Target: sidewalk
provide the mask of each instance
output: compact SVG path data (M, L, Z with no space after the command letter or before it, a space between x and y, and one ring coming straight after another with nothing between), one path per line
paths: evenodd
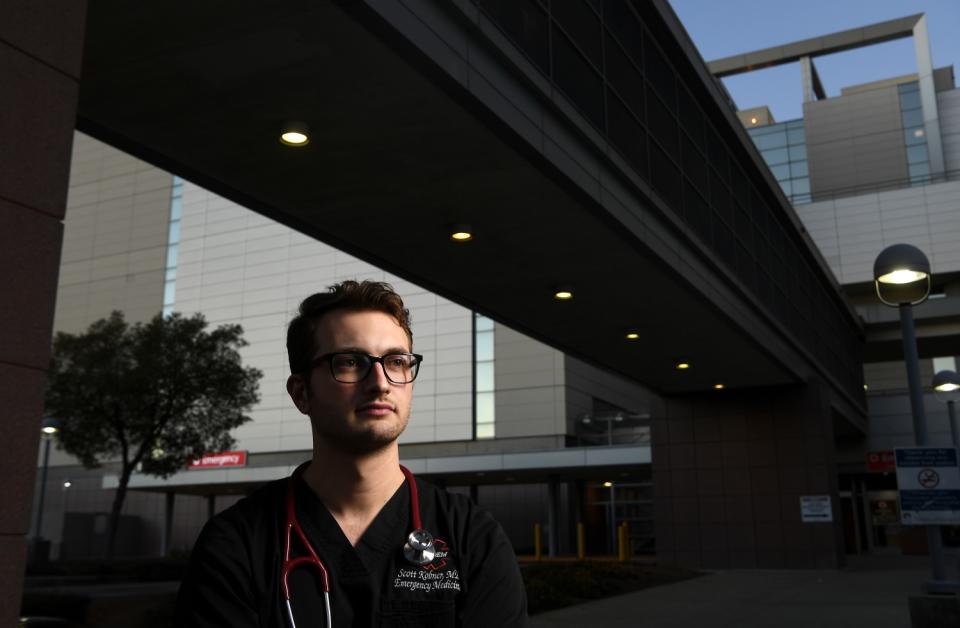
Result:
M713 572L700 578L544 613L531 618L531 627L537 628L602 626L606 628L781 628L909 628L908 595L921 593L923 584L930 576L928 557L889 556L848 557L848 567L841 571L814 571L762 570ZM956 578L956 561L952 554L947 563L947 578Z

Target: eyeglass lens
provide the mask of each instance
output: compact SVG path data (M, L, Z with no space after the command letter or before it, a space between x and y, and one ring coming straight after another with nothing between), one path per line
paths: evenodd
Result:
M379 359L362 353L341 353L332 356L330 362L333 375L336 380L345 383L355 383L364 380L368 375L375 361L382 364L387 379L394 383L409 383L415 379L419 366L419 361L415 355L409 354L388 354Z

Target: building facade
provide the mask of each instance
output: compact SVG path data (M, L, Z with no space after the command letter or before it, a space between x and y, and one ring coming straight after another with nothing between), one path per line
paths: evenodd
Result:
M897 311L879 303L873 285L873 263L880 251L893 244L906 243L918 247L928 256L934 273L930 300L915 308L926 414L931 445L952 446L946 407L932 392L932 376L940 370L956 370L960 344L960 90L956 87L953 66L933 68L923 14L863 27L873 35L860 38L860 30L837 33L710 62L710 67L719 77L750 70L743 62L760 67L796 62L804 89L803 118L776 122L765 106L738 111L739 118L865 325L864 379L869 409L869 429L864 435L837 439L838 464L847 552L864 552L886 547L915 552L917 532L899 524L895 476L890 469L868 464L868 459L915 443ZM839 94L827 95L819 84L815 63L816 56L881 44L893 37L912 37L919 73L843 87ZM956 543L957 531L950 529L947 540Z

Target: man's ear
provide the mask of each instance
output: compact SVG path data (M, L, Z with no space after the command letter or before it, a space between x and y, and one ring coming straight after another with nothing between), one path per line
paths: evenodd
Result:
M286 385L287 391L291 399L302 414L307 415L309 410L309 387L305 377L301 374L291 374L288 378Z

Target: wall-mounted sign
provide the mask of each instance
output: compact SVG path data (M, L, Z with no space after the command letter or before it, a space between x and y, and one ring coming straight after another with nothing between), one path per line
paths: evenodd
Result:
M814 522L832 522L833 520L830 495L810 495L810 496L800 496L801 514L801 518L803 523Z
M892 499L886 499L882 500L870 500L870 508L872 525L878 526L896 524L900 523L899 509L896 500Z
M877 473L895 472L895 451L890 451L871 451L866 453L866 462L868 472Z
M901 522L906 525L951 524L960 523L960 473L957 450L952 448L924 447L895 449L897 478L900 500Z
M188 469L190 470L245 466L247 461L247 451L229 451L225 452L206 454L201 458L190 463Z

